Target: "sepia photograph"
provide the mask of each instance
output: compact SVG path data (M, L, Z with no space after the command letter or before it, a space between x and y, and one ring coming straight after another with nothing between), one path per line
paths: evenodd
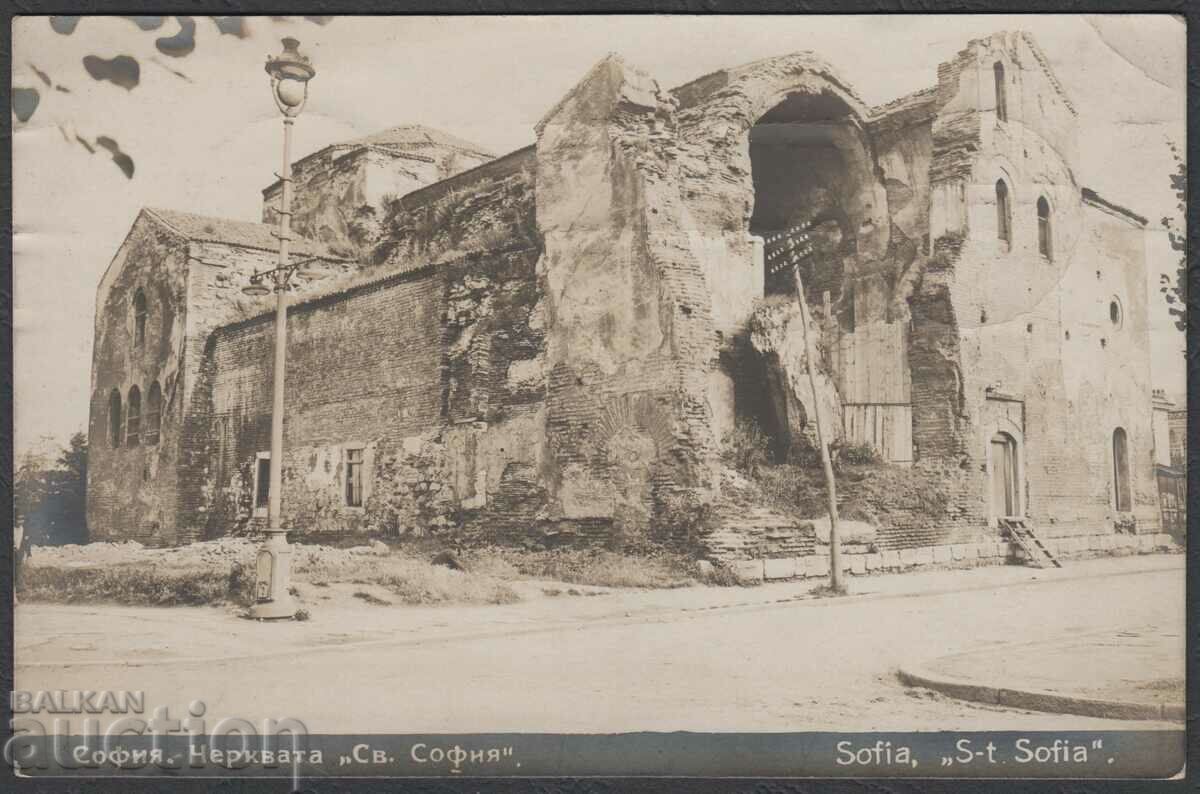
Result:
M324 778L652 777L1170 779L1184 776L1187 498L1186 19L1169 14L649 16L25 16L12 19L13 677L5 763L17 778L288 778L293 791Z

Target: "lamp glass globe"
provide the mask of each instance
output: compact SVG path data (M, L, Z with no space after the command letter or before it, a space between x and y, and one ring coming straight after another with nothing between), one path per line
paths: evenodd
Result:
M304 102L306 95L306 86L305 82L298 80L285 78L278 81L276 88L276 94L280 102L285 106L291 108L295 108L299 106Z

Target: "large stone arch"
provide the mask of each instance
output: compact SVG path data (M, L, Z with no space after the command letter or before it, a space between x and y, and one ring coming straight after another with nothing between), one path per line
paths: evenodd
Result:
M753 195L749 146L750 130L773 110L796 98L812 98L818 114L827 109L831 115L848 116L859 130L870 111L828 64L810 53L798 53L759 61L705 76L671 91L678 104L678 134L685 156L681 161L684 196L695 218L704 225L713 225L733 231L746 231L752 213ZM711 179L716 171L722 178Z
M871 111L830 66L810 53L774 57L709 75L673 90L677 110L681 200L692 221L692 244L714 290L712 312L716 326L732 335L740 331L769 282L763 256L764 238L769 248L771 232L795 227L805 220L835 221L837 229L830 235L856 259L870 266L886 256L891 232L887 193L864 125ZM836 301L845 269L840 262L816 296L832 286ZM849 317L850 306L838 308ZM784 194L796 199L789 204Z
M894 348L893 337L901 334L894 309L897 274L904 267L890 249L892 230L888 195L866 125L871 111L827 64L809 53L768 59L713 74L676 89L682 201L694 222L693 244L714 288L711 297L715 326L724 333L720 376L735 384L730 390L718 379L710 400L727 425L743 416L764 425L772 424L753 394L770 394L776 403L790 403L795 396L785 377L770 377L774 362L797 357L798 351L763 351L765 367L755 365L749 346L737 344L764 315L755 306L766 295L780 295L777 312L793 312L794 268L799 267L815 332L823 337L822 381L830 383L830 419L841 415L837 389L845 384L863 402L898 403L907 399L907 384L901 373L886 394L869 393L854 379L842 385L835 351L863 348L861 358ZM792 445L782 427L772 440L780 450ZM872 326L860 341L853 338L857 323ZM722 391L735 394L733 407L720 398ZM908 365L902 362L888 371L904 373ZM916 247L910 244L908 262L916 255Z

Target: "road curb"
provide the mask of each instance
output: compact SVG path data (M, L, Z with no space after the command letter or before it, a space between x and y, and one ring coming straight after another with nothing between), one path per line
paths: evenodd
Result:
M938 673L916 666L908 666L898 669L898 678L906 685L926 688L961 700L1036 711L1113 719L1138 720L1184 720L1185 705L1173 703L1151 703L1113 700L1063 694L1049 691L991 684L983 684Z

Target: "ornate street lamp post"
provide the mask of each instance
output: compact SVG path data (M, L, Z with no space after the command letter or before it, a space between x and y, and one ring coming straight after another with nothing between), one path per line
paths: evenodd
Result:
M316 74L308 58L298 52L299 41L291 37L283 39L284 53L267 60L266 70L270 76L274 99L283 116L284 134L281 205L279 211L279 266L271 270L255 273L243 291L250 295L263 296L274 290L276 296L275 349L269 480L268 523L265 540L259 552L256 565L255 603L250 610L250 617L258 619L292 618L298 609L289 591L290 551L280 519L286 341L287 295L293 276L305 276L301 269L307 262L294 263L290 261L289 245L291 238L291 134L293 122L303 108L307 97L308 83Z

